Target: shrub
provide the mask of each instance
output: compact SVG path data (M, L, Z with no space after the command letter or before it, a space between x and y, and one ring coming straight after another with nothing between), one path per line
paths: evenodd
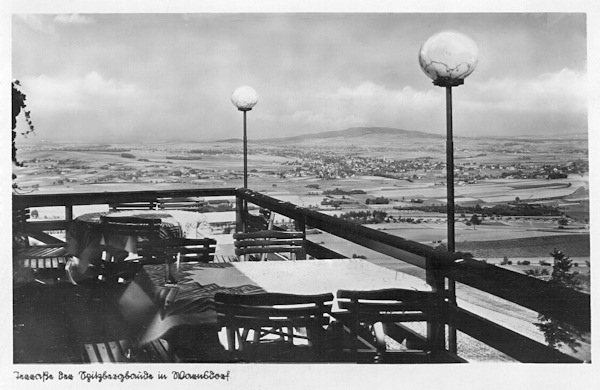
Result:
M545 268L541 270L540 273L542 275L549 275L549 270L546 268Z
M525 259L522 263L522 265L530 265L530 261L526 260Z

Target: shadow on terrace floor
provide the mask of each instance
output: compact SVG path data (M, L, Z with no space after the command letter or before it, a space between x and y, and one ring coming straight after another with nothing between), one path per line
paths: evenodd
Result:
M134 338L118 309L116 301L124 287L118 284L109 288L88 283L75 286L67 283L52 285L43 285L35 283L14 288L13 303L13 318L14 364L24 363L47 364L51 363L74 364L83 363L82 350L83 343L113 341ZM186 362L212 362L223 361L223 349L216 336L205 335L195 332L192 338L179 335L170 335L169 339L179 340L179 344L173 342L176 354Z

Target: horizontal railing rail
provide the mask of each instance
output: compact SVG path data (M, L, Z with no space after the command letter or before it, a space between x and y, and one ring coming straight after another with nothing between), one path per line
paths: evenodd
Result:
M135 202L157 202L159 198L176 197L235 197L236 193L234 188L219 188L217 189L196 189L132 191L112 192L41 194L37 193L29 194L13 194L12 199L12 204L13 210L35 207L65 206L65 220L41 220L27 223L28 228L35 230L67 230L73 219L73 206L108 204Z
M270 197L247 189L218 188L212 189L199 189L86 193L42 194L12 195L13 210L32 207L65 206L65 220L27 222L35 231L67 230L73 218L73 206L152 201L162 197L236 197L237 229L243 229L244 221L248 214L245 204L253 204L294 220L297 227L318 229L354 243L426 270L428 282L436 289L445 290L445 277L514 303L568 324L583 332L589 332L591 319L590 296L583 293L469 258L459 258L456 254L435 250L429 246L388 234ZM449 306L448 323L467 334L519 361L530 362L569 362L578 360L553 348L544 345L458 307ZM345 256L307 239L306 244L307 253L317 258L332 258Z

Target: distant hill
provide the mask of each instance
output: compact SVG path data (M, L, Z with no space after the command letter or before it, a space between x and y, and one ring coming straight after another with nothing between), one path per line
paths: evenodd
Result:
M445 137L442 135L429 133L418 131L413 131L401 129L384 127L354 127L343 130L327 131L316 133L306 134L289 137L262 139L252 141L269 142L299 142L318 139L325 139L342 137L347 138L353 138L369 136L388 135L424 138L432 138L439 139Z

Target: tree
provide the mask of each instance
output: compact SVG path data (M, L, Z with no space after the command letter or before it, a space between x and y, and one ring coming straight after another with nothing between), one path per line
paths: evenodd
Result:
M482 222L478 215L477 214L473 214L470 219L469 221L471 225L473 225L475 231L476 227L474 226L479 225L482 223Z
M583 337L583 333L568 323L561 321L555 319L551 312L538 314L538 319L540 322L535 324L543 333L546 341L548 345L554 348L563 344L568 346L575 352L581 344L578 340ZM580 284L576 274L570 272L573 265L571 258L555 248L550 254L554 260L553 271L549 282L557 286L572 288L577 288ZM557 308L557 310L564 310L564 308Z
M580 284L576 274L571 273L570 271L573 265L572 259L571 258L555 248L553 252L550 253L554 260L554 264L553 269L551 282L563 286L571 288L577 288Z
M24 113L25 119L29 129L20 134L26 137L30 133L34 132L34 127L30 117L30 111L26 110L26 95L19 90L20 83L17 79L12 82L12 155L12 161L15 166L22 166L24 165L17 160L17 150L15 142L17 134L16 128L17 124L17 118L22 110ZM13 189L17 189L19 188L17 184L13 182ZM16 175L12 174L12 180L16 179Z

